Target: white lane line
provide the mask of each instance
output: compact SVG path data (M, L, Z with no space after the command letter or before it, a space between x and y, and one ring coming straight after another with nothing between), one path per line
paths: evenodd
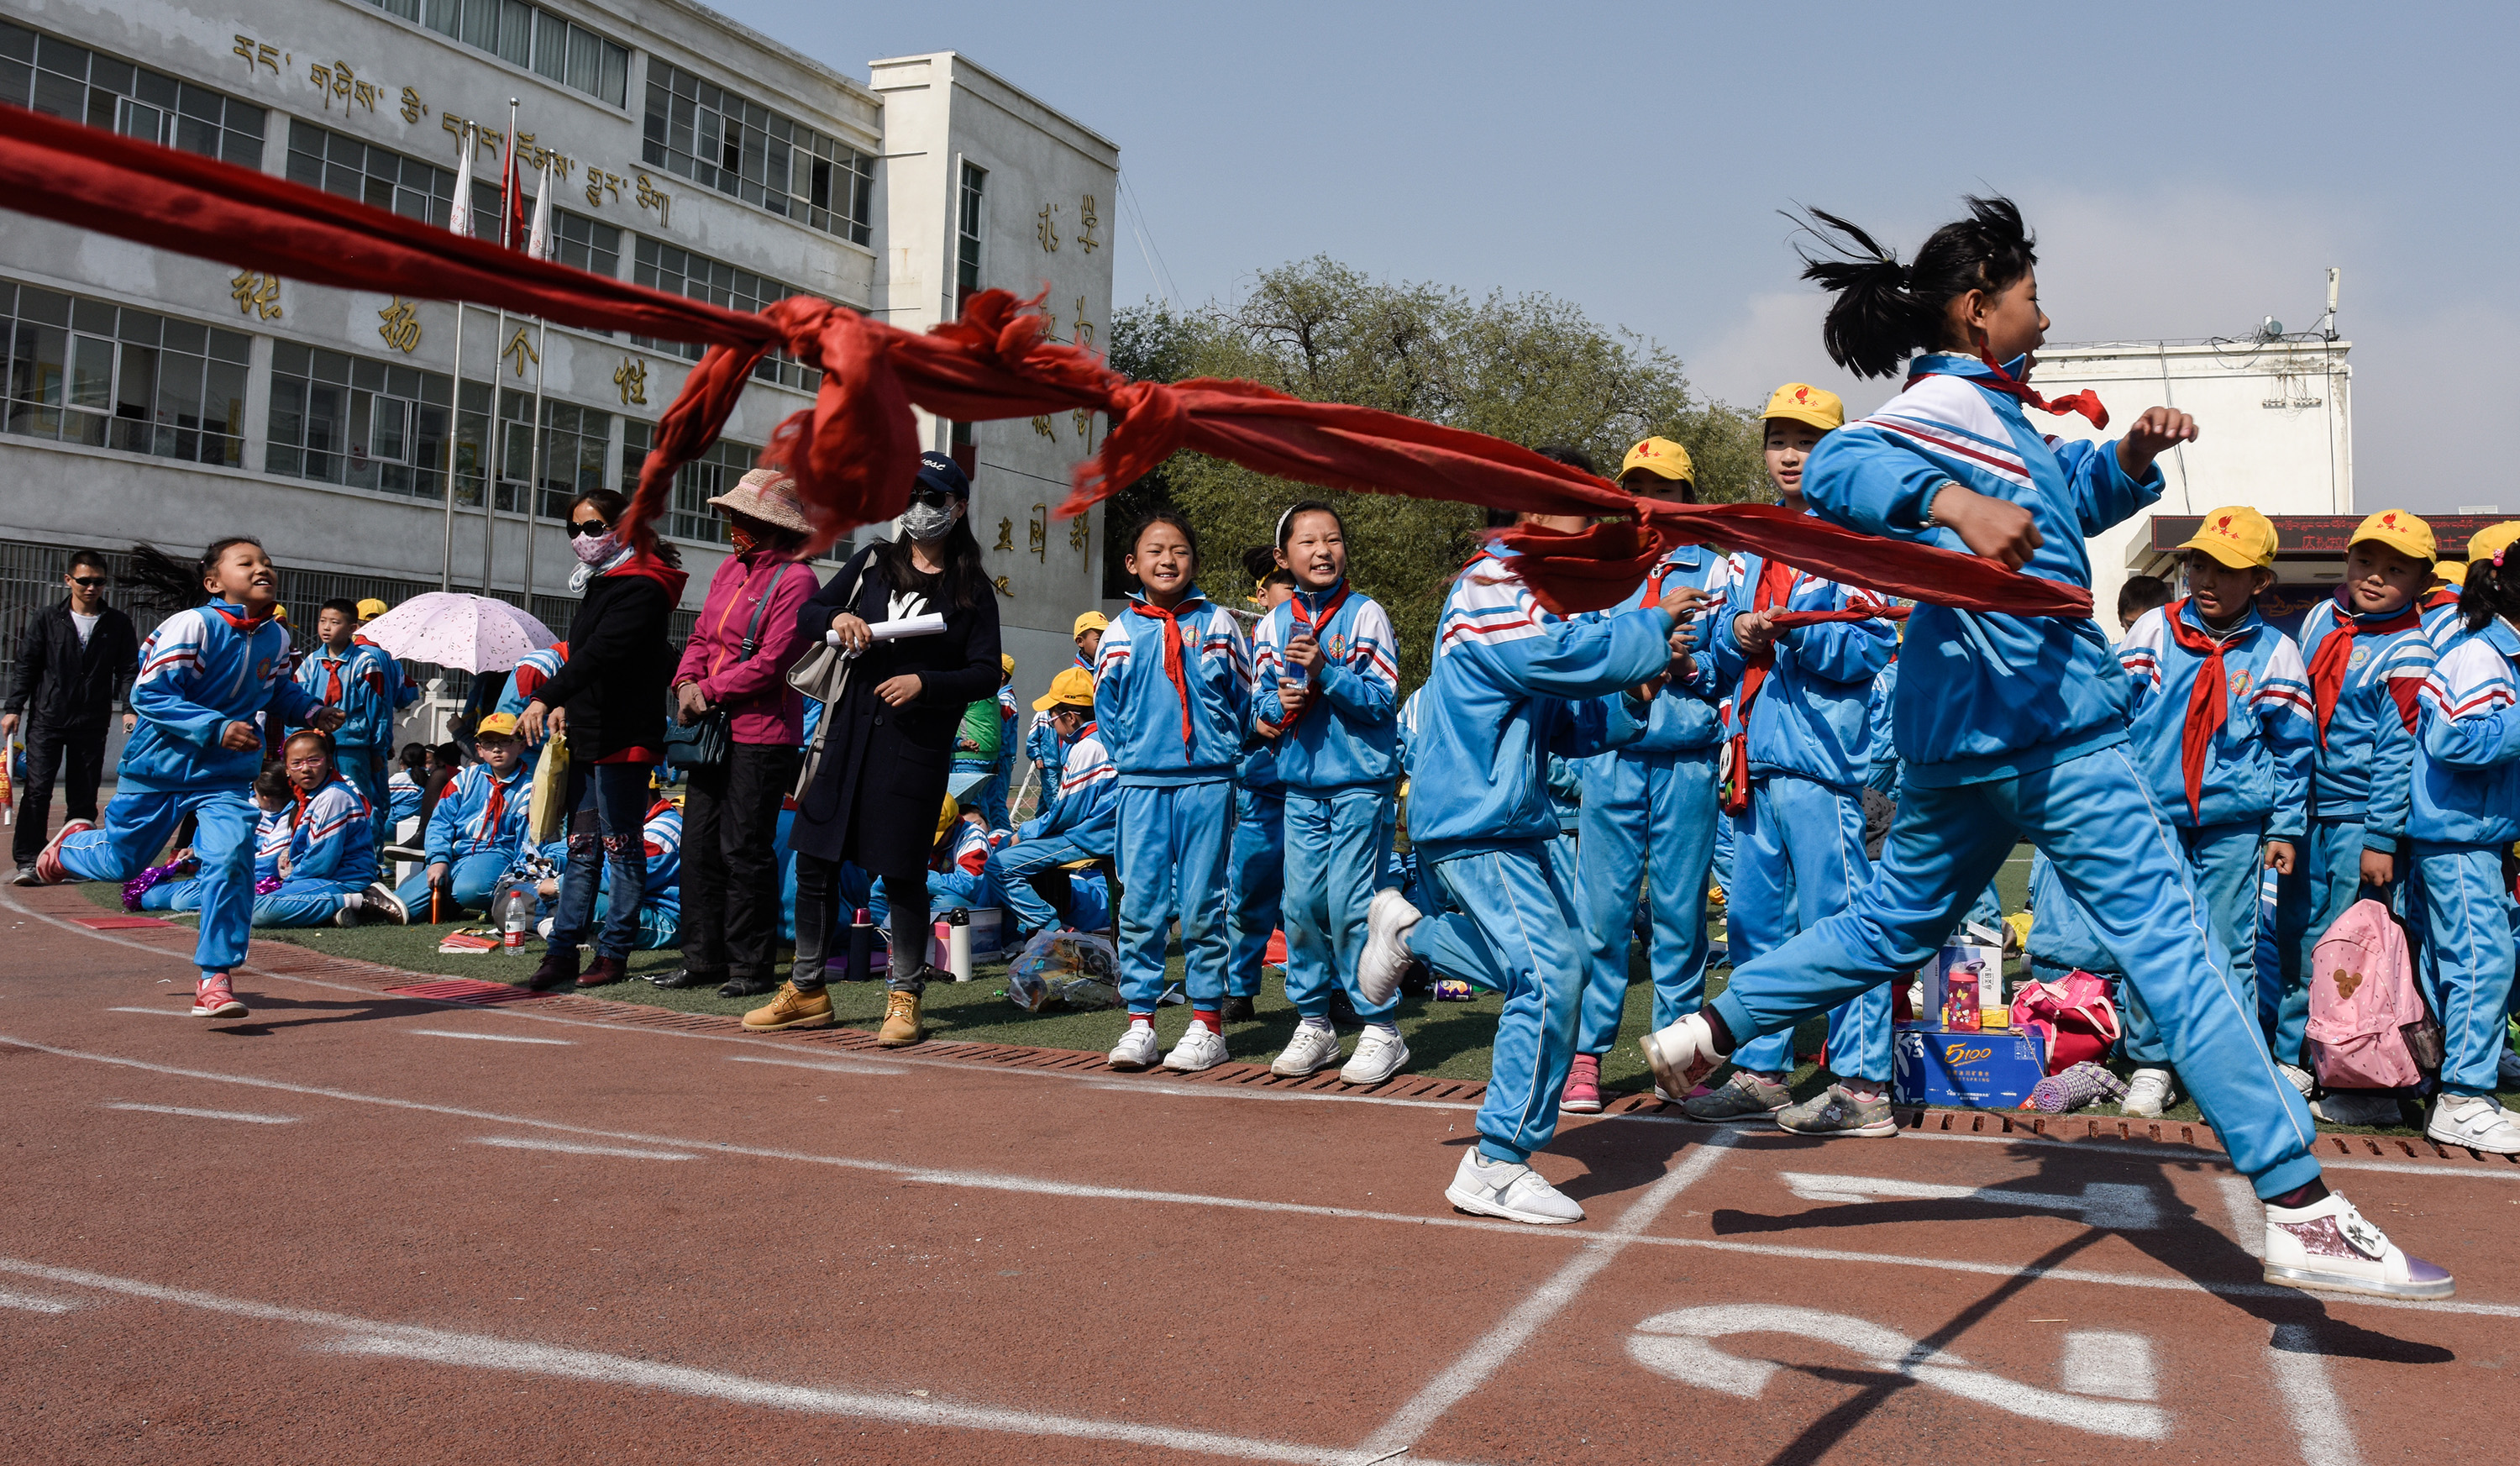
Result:
M226 1122L267 1124L283 1124L298 1122L298 1117L125 1102L112 1102L101 1106L110 1110L162 1114Z
M493 1369L634 1389L649 1389L771 1408L874 1419L908 1426L1060 1437L1302 1466L1366 1466L1370 1453L1182 1428L1057 1414L906 1396L797 1385L481 1334L469 1334L239 1299L0 1257L0 1272L225 1314L335 1331L342 1336L319 1346L336 1352L399 1358L462 1368ZM1411 1466L1442 1466L1414 1458Z
M2228 1159L2223 1152L2173 1142L2112 1142L2045 1136L2024 1132L2001 1135L1901 1130L1898 1137L1903 1141L1917 1140L2065 1150L2077 1153L2125 1156L2164 1163L2206 1164L2228 1168ZM2322 1169L2411 1174L2435 1177L2520 1180L2520 1165L2498 1159L2470 1164L2376 1161L2315 1155ZM1776 1141L1779 1146L1808 1147L1812 1142L1781 1131L1740 1133L1742 1142ZM1639 1115L1602 1115L1592 1120L1675 1123L1673 1117Z
M571 1046L571 1040L533 1036L482 1033L471 1031L428 1029L415 1029L406 1031L417 1035L474 1040L545 1045Z
M115 1006L103 1010L107 1012L140 1014L155 1016L187 1017L193 1016L186 1010L177 1008L157 1008L137 1006Z
M509 1136L474 1137L471 1143L512 1149L541 1151L579 1155L665 1161L692 1161L699 1158L690 1153L591 1145L562 1141Z
M1359 1447L1363 1455L1390 1454L1413 1446L1442 1416L1490 1378L1541 1329L1566 1307L1682 1192L1711 1169L1729 1147L1729 1137L1718 1132L1693 1151L1630 1205L1611 1225L1587 1240L1577 1254L1413 1397Z
M1414 1108L1476 1112L1477 1103L1416 1100L1374 1095L1228 1087L1216 1084L1168 1084L1152 1085L1125 1080L1103 1079L1087 1086L1097 1090L1170 1098L1220 1098L1286 1102L1322 1102L1374 1105L1395 1108ZM1587 1120L1622 1120L1642 1117L1616 1116L1595 1116Z
M0 1290L0 1307L4 1307L48 1314L62 1314L72 1310L79 1306L72 1302L20 1293L8 1290Z
M875 1077L899 1075L909 1071L887 1064L871 1061L846 1060L827 1061L776 1058L761 1056L729 1056L728 1062L805 1069L858 1076Z
M2251 1258L2262 1259L2265 1240L2265 1222L2264 1208L2248 1178L2234 1174L2217 1177L2216 1182L2230 1223L2234 1242Z
M2302 1324L2280 1324L2274 1329L2266 1357L2300 1444L2305 1466L2362 1466L2362 1460L2349 1420L2328 1377L2327 1361L2312 1327Z
M2118 1231L2155 1229L2161 1225L2160 1210L2152 1187L2115 1182L2085 1182L2077 1194L2010 1189L2009 1185L1974 1186L1923 1182L1895 1178L1781 1171L1777 1176L1794 1196L1802 1200L1848 1205L1874 1205L1909 1200L1948 1200L2074 1214L2095 1229Z

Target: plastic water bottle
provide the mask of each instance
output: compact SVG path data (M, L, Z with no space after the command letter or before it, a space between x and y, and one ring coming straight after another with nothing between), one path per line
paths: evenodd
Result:
M855 908L847 936L846 958L843 980L852 983L869 981L871 977L875 930L869 908Z
M532 903L522 883L511 883L502 893L499 922L504 948L512 954L522 948L532 921Z
M972 976L970 937L970 915L967 909L958 907L946 912L941 924L945 930L945 967L957 983L969 982Z

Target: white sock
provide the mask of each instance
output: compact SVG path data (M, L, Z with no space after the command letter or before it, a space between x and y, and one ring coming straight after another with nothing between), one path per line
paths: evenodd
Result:
M1325 1017L1305 1017L1300 1020L1299 1027L1321 1032L1329 1032L1334 1031L1329 1018Z
M365 904L365 897L364 893L352 893L343 896L343 909L355 912L362 910Z
M1370 1033L1375 1034L1387 1040L1396 1040L1399 1036L1396 1025L1388 1022L1368 1023L1365 1030Z

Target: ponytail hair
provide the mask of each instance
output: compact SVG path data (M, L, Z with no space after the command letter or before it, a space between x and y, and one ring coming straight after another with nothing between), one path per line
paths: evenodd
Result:
M1817 282L1834 296L1823 324L1823 344L1833 362L1863 377L1895 376L1913 352L1941 346L1946 306L1971 290L1999 292L2021 280L2036 262L2035 244L2016 206L2005 198L1966 198L1971 217L1936 229L1909 265L1850 221L1814 207L1802 227L1829 252L1821 258L1805 252L1803 278Z
M2457 606L2464 628L2471 632L2484 630L2498 615L2520 623L2520 557L2506 552L2498 556L2471 561Z
M133 599L139 605L169 613L205 605L211 598L203 583L228 549L243 542L262 549L262 542L253 535L236 535L213 541L197 560L189 563L149 544L135 544L131 550L131 567L125 578L134 591Z

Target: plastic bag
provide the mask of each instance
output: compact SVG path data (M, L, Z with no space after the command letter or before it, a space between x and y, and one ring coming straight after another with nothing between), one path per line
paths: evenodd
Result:
M534 845L547 844L560 837L569 812L564 806L570 752L564 735L556 733L548 739L532 776L529 806L528 839Z
M1047 929L1035 934L1010 967L1007 989L1010 1000L1029 1012L1040 1012L1055 1006L1096 1011L1123 1005L1117 986L1116 952L1110 940L1084 933Z

